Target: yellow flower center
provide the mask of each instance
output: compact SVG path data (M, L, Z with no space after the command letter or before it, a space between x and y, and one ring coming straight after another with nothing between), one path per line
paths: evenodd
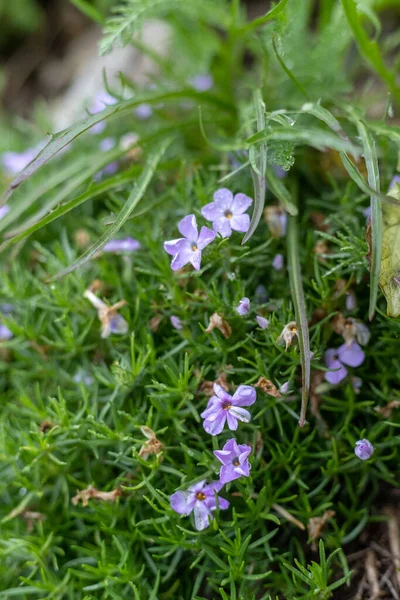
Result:
M224 214L224 215L227 219L231 219L233 216L232 212L230 210L226 210Z
M206 495L204 493L200 492L199 491L196 495L196 499L201 500L199 501L204 501L206 499Z

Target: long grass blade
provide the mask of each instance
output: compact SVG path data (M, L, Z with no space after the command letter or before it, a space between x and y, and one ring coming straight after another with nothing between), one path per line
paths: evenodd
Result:
M100 238L77 260L69 266L58 273L49 280L54 281L61 278L82 266L92 258L97 252L103 248L105 244L113 238L128 218L136 206L142 198L153 176L159 162L172 141L171 137L161 142L159 149L150 155L145 167L141 175L124 205L114 222Z

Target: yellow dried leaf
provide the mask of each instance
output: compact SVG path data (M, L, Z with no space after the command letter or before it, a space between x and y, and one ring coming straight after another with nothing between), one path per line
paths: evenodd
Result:
M400 317L400 206L386 203L382 205L383 217L382 259L379 280L380 287L387 300L387 313L389 317ZM400 185L396 183L389 192L388 195L400 200Z

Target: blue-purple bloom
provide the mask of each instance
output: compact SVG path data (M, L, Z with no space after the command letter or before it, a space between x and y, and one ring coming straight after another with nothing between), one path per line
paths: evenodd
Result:
M183 327L181 319L178 317L173 315L173 316L170 317L170 321L173 327L178 330L181 330Z
M115 104L118 100L105 91L100 91L95 97L92 103L89 108L90 114L96 114L104 110L107 106ZM106 127L106 121L101 121L93 125L89 130L91 134L99 134L103 132Z
M240 300L238 305L235 310L239 315L243 316L247 314L249 312L250 308L250 302L249 298L245 297Z
M92 375L82 368L79 368L75 374L74 373L73 380L74 382L79 384L81 383L85 385L85 386L89 386L93 384L94 383L94 379Z
M256 288L254 296L256 301L261 304L266 303L268 299L268 294L267 290L264 285L260 284L256 287Z
M101 337L104 338L110 337L111 333L116 334L123 335L128 332L129 326L127 322L117 311L126 304L125 299L113 305L109 306L99 298L89 289L84 292L84 297L88 299L91 304L97 309L99 319L101 322Z
M202 92L210 90L213 86L214 82L212 76L209 74L199 74L191 79L190 82L193 88L198 92Z
M8 340L12 338L13 336L13 334L7 326L1 323L0 324L0 340Z
M329 369L339 369L335 371L325 371L325 380L332 384L338 384L346 377L348 372L344 365L353 367L357 367L361 365L365 358L365 354L357 342L353 341L350 345L344 344L337 349L328 349L325 354L325 363Z
M4 218L9 212L10 211L10 207L7 204L1 207L0 208L0 219Z
M273 268L278 271L283 269L284 265L284 259L282 254L276 254L273 259L272 264Z
M389 190L387 191L390 191L396 184L400 185L400 175L395 175L392 179L389 186Z
M220 471L220 483L224 485L229 482L239 478L242 476L248 477L251 467L248 458L251 452L251 447L244 444L238 445L235 439L233 438L226 442L222 450L214 451L214 454L222 464Z
M261 316L256 316L256 318L257 322L260 327L261 328L265 330L268 329L270 323L269 320Z
M280 386L279 391L284 395L288 394L290 390L290 382L288 381L286 382L285 382Z
M141 248L140 242L128 236L128 237L121 239L115 239L111 240L103 246L103 251L112 253L115 252L133 252Z
M243 193L239 193L234 196L230 190L226 188L221 188L215 192L213 197L214 202L208 204L202 208L202 214L205 219L213 222L213 228L216 233L220 233L222 237L230 237L233 230L244 233L248 230L250 222L250 217L244 212L249 208L252 203L252 199Z
M110 137L105 137L107 138L103 138L100 142L99 147L101 151L106 152L110 150L115 146L116 142L114 138Z
M45 139L43 141L31 148L29 148L22 152L15 152L11 151L5 152L1 155L1 162L5 171L8 175L13 176L17 174L21 171L36 157L39 152L44 146L46 143Z
M195 215L191 214L180 221L178 225L178 230L185 237L165 242L164 247L166 252L173 256L171 264L172 270L177 270L189 263L197 270L200 270L202 250L215 239L216 233L203 225L199 234Z
M143 104L138 105L134 112L138 119L143 120L145 120L152 116L153 110L151 105L146 103L141 103Z
M346 310L349 311L354 311L357 306L357 299L355 293L351 290L346 296L345 302Z
M170 499L170 504L172 509L179 514L189 515L193 510L196 530L200 531L208 527L209 523L213 519L212 512L217 509L216 493L222 489L223 484L219 482L213 482L207 485L205 480L203 480L190 487L185 491L178 491L173 494ZM218 505L220 509L224 510L229 507L229 502L225 499L218 496Z
M370 443L367 439L363 439L356 442L354 451L357 457L361 459L361 460L365 460L369 459L372 455L374 451L374 447L371 442Z
M236 430L238 426L238 420L245 422L249 422L251 418L251 414L245 409L240 407L252 405L256 400L256 392L253 387L246 385L240 385L232 397L219 384L215 383L213 387L215 395L210 398L206 410L201 413L201 417L204 418L203 426L206 432L212 435L217 435L221 433L224 428L226 420L230 430Z

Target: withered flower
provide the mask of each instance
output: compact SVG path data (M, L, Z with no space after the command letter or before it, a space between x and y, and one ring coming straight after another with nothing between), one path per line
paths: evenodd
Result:
M210 318L210 321L208 326L205 330L206 333L210 333L215 328L219 329L223 335L227 338L231 337L232 331L230 325L225 321L221 315L217 313L213 313Z
M145 426L141 426L140 429L142 433L147 439L142 446L139 452L139 456L145 460L151 455L157 455L162 451L163 447L162 443L158 440L155 434L149 427Z
M285 351L287 351L290 345L294 342L295 338L299 339L298 338L298 330L297 325L295 321L291 321L285 326L280 335L278 339L278 344L282 345L284 342L285 346Z

